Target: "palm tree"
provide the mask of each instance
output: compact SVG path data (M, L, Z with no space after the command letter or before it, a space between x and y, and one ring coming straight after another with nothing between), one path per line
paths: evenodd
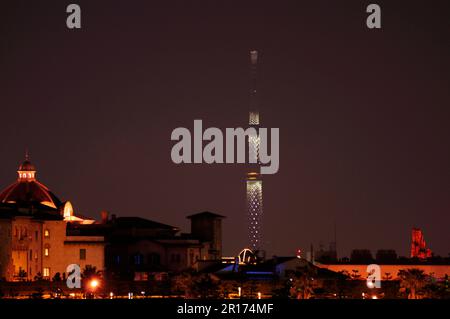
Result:
M400 287L405 289L408 293L408 299L418 299L417 292L425 286L426 282L425 283L426 276L423 270L415 268L410 268L412 269L401 270L397 273L400 280Z
M386 281L388 281L392 279L392 276L390 272L385 272L385 273L382 279Z
M94 266L88 265L87 264L83 270L82 275L81 275L83 279L89 279L93 277L101 277L102 273L101 271L97 270L98 269Z

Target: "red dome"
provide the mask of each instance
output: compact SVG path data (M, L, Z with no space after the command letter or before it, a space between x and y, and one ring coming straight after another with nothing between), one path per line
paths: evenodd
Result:
M0 203L14 203L19 205L23 204L27 205L37 203L50 207L55 208L55 209L61 206L61 201L44 185L37 181L21 181L19 180L5 189L0 195Z
M43 184L36 180L35 176L36 168L29 160L27 155L25 161L19 166L18 175L18 180L0 193L0 203L9 204L15 204L19 206L28 206L31 204L39 204L56 209L62 205L61 201Z

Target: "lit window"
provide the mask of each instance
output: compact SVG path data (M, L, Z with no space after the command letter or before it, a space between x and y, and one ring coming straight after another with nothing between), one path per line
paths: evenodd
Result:
M47 228L44 232L44 237L49 237L50 235L49 231Z
M45 248L44 250L44 254L47 258L49 255L49 248Z
M79 253L80 255L80 260L86 260L86 249L80 249Z
M50 268L43 268L43 277L50 277Z

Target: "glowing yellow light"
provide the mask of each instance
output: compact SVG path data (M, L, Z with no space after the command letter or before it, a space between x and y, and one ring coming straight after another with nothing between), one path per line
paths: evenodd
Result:
M379 298L375 295L371 297L373 298L371 299L377 299Z
M99 281L95 279L93 279L92 281L91 279L90 286L92 289L96 289L99 285Z

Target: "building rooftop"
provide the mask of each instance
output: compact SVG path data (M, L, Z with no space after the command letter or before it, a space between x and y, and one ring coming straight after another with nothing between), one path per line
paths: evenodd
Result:
M25 181L19 180L14 183L5 189L0 193L0 202L10 204L16 204L20 206L27 206L30 204L35 204L37 203L56 209L62 205L61 201L44 185L36 180L32 181Z
M224 216L207 211L203 211L205 212L202 212L190 215L185 218L191 219L194 218L225 218L225 216Z
M18 180L9 186L0 193L0 203L7 204L14 204L20 207L27 207L31 205L35 205L40 204L57 210L62 204L58 197L53 194L46 186L38 181L35 176L36 174L36 168L29 160L27 155L25 161L19 166L18 173Z
M112 223L117 227L122 228L135 228L156 229L178 230L178 228L176 227L154 221L139 217L119 217L109 221Z

